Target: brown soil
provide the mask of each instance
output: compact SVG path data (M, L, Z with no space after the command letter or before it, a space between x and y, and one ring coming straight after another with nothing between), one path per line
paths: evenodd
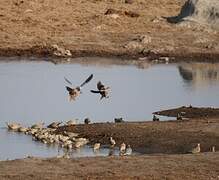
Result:
M188 153L191 149L197 145L197 143L201 143L202 148L202 152L208 152L213 145L219 147L219 123L218 119L213 119L209 120L203 119L193 119L185 121L181 121L147 122L140 122L118 123L97 123L85 125L68 126L62 127L58 130L62 132L63 130L79 133L81 137L85 137L89 139L91 144L98 142L105 145L109 145L109 137L112 136L116 141L118 147L123 142L131 145L135 151L143 153Z
M190 118L219 118L219 109L217 108L207 108L191 107L193 106L188 107L182 106L182 107L171 109L155 112L154 113L154 114L159 115L167 116L172 117L177 117L177 114L181 114L183 116L181 117Z
M219 177L219 153L203 153L195 155L151 155L123 157L107 157L71 159L39 159L31 158L19 160L0 162L0 180L17 180L23 179L27 180L32 179L34 180L39 179L55 180L62 179L68 180L73 179L145 179L150 180L155 179L186 180L217 180Z
M183 179L204 179L219 179L219 152L210 152L211 146L219 147L219 123L218 119L191 119L186 121L153 122L111 123L84 124L65 127L60 127L58 131L62 132L66 130L79 133L81 137L88 137L91 145L99 141L104 145L109 145L109 137L113 136L118 146L123 142L131 145L133 150L143 153L150 153L150 154L127 156L119 156L84 158L68 159L58 158L47 159L29 158L20 160L4 161L0 161L0 180L32 179L118 179L170 179L174 180ZM201 153L197 154L193 154L187 153L200 142L201 144Z
M55 44L59 46L70 50L73 57L80 56L113 56L136 57L148 56L153 59L159 56L176 56L185 60L189 60L193 57L208 61L210 60L219 61L219 32L213 29L199 26L189 27L168 23L163 17L175 16L179 13L184 1L172 0L137 0L130 4L123 1L111 0L65 0L61 1L57 0L10 0L1 0L0 15L0 56L15 56L19 55L36 56L51 56L53 52L51 46ZM149 42L142 41L138 38L141 34L152 39ZM106 12L114 12L112 15Z

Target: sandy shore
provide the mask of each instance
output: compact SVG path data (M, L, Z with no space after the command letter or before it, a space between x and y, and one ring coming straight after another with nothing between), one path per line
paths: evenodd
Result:
M103 123L85 124L70 126L64 126L59 128L58 132L69 131L79 133L79 136L89 138L91 146L98 141L103 145L109 145L109 137L113 135L118 147L123 142L130 144L133 150L141 153L141 155L125 156L96 157L90 158L78 158L74 159L52 158L47 159L35 158L30 158L18 160L0 162L0 179L6 180L19 179L116 179L189 179L218 179L219 173L219 156L218 152L211 152L211 147L215 145L216 151L219 146L219 119L200 118L198 119L192 119L184 121L145 122L113 123ZM201 143L201 153L197 154L190 154L189 151L198 144L196 143Z
M26 158L28 159L10 161L4 162L0 162L0 178L1 180L36 179L51 179L55 180L62 179L134 179L159 179L182 180L188 179L189 180L205 180L209 179L216 180L219 178L219 153L202 153L195 155L188 154L186 155L147 155L123 157L106 157L71 159L58 159L56 158L48 159Z

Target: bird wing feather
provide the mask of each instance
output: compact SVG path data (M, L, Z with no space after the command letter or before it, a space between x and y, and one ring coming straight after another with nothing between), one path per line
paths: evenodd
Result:
M90 81L91 81L92 77L93 79L93 74L92 74L79 86L82 87L83 86Z
M100 80L97 84L97 88L98 90L102 90L104 87L104 86L101 82Z
M72 85L71 81L70 81L65 77L64 76L65 81L70 84Z
M67 86L66 87L67 91L69 91L69 92L73 90L73 89Z
M100 91L92 90L90 90L90 92L95 93L100 93Z

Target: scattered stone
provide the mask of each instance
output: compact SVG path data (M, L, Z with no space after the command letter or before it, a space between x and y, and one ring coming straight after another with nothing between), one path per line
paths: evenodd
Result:
M135 17L139 17L140 15L139 14L132 11L126 11L125 9L125 11L113 9L111 8L107 9L107 11L103 14L106 15L111 15L116 14L117 15L126 16L134 18Z
M131 4L135 1L133 0L125 0L125 3L127 4Z

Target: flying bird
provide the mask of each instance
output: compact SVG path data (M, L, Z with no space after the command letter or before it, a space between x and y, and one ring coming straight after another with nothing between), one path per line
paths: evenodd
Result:
M101 96L100 100L102 100L104 98L109 98L109 95L108 97L110 87L105 87L105 85L101 83L101 82L100 80L97 84L97 89L99 90L91 90L92 93L99 93Z
M81 85L74 88L73 88L66 86L66 88L69 93L69 100L71 101L76 99L76 97L77 97L81 94L81 90L83 86L89 82L90 82L93 77L93 74L91 74ZM71 85L72 85L71 81L70 81L65 77L64 76L65 81Z

